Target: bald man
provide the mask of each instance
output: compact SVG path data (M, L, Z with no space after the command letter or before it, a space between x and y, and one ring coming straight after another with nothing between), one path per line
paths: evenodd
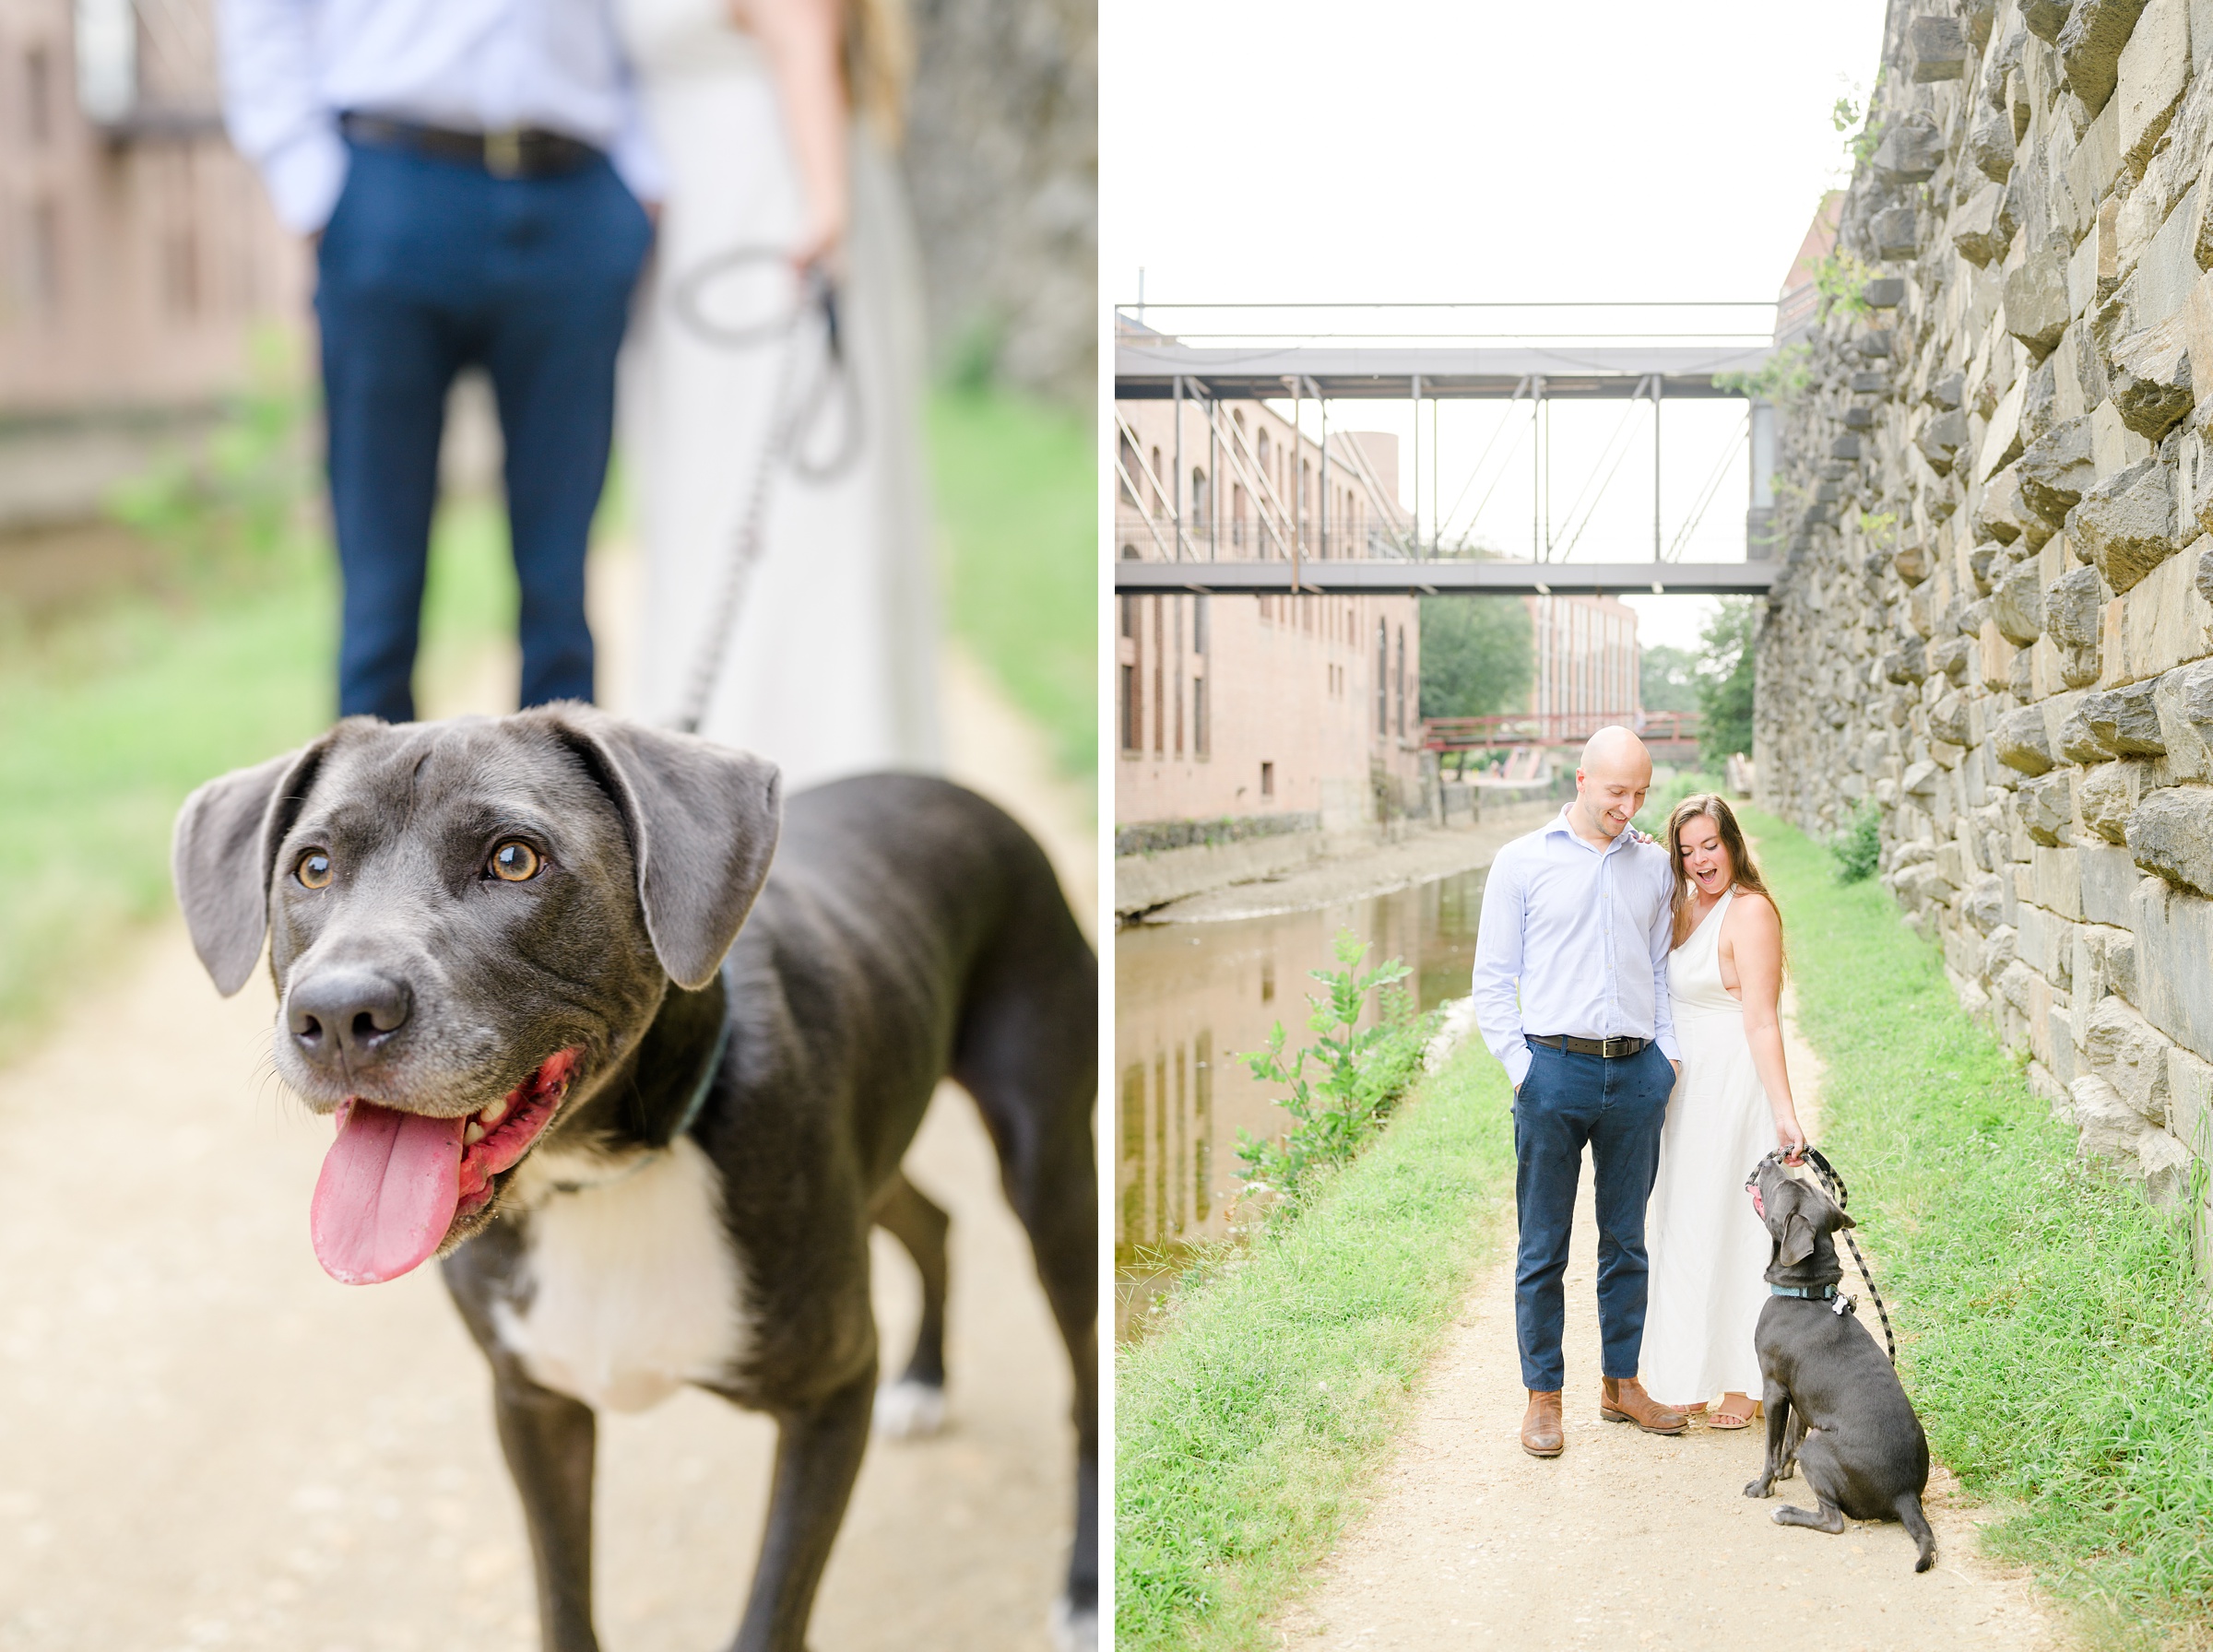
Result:
M1665 848L1628 829L1652 779L1650 753L1632 731L1616 726L1601 729L1585 746L1576 775L1576 798L1544 827L1505 846L1486 875L1473 974L1474 1009L1485 1041L1513 1080L1519 1233L1516 1280L1517 1334L1527 1398L1521 1444L1533 1457L1556 1457L1562 1450L1564 1277L1583 1148L1592 1151L1599 1243L1596 1285L1602 1351L1601 1417L1666 1435L1683 1432L1686 1416L1651 1399L1637 1378L1647 1299L1646 1206L1653 1186L1665 1108L1680 1068L1667 988L1673 871Z

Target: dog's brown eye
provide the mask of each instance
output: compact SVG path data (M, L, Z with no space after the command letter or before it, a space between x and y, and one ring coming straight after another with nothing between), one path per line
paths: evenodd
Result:
M499 845L492 854L491 865L494 876L504 881L525 881L535 876L541 866L540 857L530 846L518 841L508 841Z
M296 877L303 886L312 890L318 890L327 887L332 880L333 874L330 859L326 854L319 850L312 850L302 855L296 867Z

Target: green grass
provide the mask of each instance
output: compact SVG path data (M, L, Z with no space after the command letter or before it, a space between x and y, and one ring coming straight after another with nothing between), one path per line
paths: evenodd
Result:
M978 657L1017 705L1047 731L1062 772L1086 779L1095 773L1097 712L1097 603L1096 458L1088 420L1004 392L975 393L946 389L930 399L928 419L935 502L943 539L946 618L952 632Z
M2027 1564L2053 1593L2077 1606L2096 1638L2123 1645L2213 1645L2213 1336L2202 1310L2185 1232L2103 1173L2076 1161L2073 1131L2030 1094L2018 1063L1959 1008L1934 949L1907 931L1879 882L1840 885L1824 849L1778 821L1746 812L1789 929L1803 1034L1826 1063L1823 1145L1850 1182L1899 1333L1901 1368L1936 1452L1970 1493L2006 1511L1982 1540L1997 1554Z
M1513 1160L1506 1074L1473 1040L1445 1069L1423 1083L1383 1136L1291 1220L1189 1274L1154 1333L1118 1354L1116 1639L1121 1648L1260 1648L1267 1618L1291 1599L1358 1508L1358 1489L1406 1416L1414 1386L1476 1268L1492 1255L1504 1222Z
M169 828L183 796L205 779L303 742L332 717L337 584L325 553L312 545L262 560L248 571L183 581L180 588L105 604L35 635L18 628L0 656L0 1051L11 1050L56 1002L83 983L131 928L167 909ZM515 602L502 518L488 505L460 505L441 518L425 620L425 658L430 668L512 625Z

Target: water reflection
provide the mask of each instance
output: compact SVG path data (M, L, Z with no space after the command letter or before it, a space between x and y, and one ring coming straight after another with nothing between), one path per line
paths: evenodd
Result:
M1225 1206L1237 1179L1237 1130L1272 1137L1287 1123L1270 1088L1254 1080L1236 1054L1261 1048L1276 1021L1284 1021L1292 1048L1305 1042L1306 995L1320 989L1308 972L1333 966L1333 938L1346 927L1369 943L1367 964L1396 955L1414 967L1405 985L1424 1009L1467 993L1484 875L1477 869L1378 897L1282 915L1233 922L1137 926L1117 933L1117 1256L1125 1288L1118 1292L1118 1330L1131 1289L1182 1246L1224 1236Z

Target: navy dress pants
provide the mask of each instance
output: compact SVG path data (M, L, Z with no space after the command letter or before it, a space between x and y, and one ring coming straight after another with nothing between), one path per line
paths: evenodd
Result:
M504 482L520 597L521 705L593 696L593 646L585 614L585 560L590 524L603 488L611 441L616 357L652 229L644 210L604 159L559 177L501 180L467 164L354 145L345 188L319 244L316 307L321 331L332 506L344 586L338 712L406 722L414 716L412 684L446 394L460 369L480 364L492 381L504 443Z
M1589 1144L1595 1167L1595 1213L1599 1234L1596 1283L1604 1377L1636 1377L1649 1292L1644 1216L1655 1178L1662 1129L1675 1079L1673 1065L1654 1044L1635 1056L1610 1059L1532 1044L1533 1066L1516 1093L1514 1115L1520 1233L1516 1270L1516 1320L1524 1386L1533 1391L1551 1392L1565 1386L1561 1340L1564 1319L1564 1277L1583 1150Z

